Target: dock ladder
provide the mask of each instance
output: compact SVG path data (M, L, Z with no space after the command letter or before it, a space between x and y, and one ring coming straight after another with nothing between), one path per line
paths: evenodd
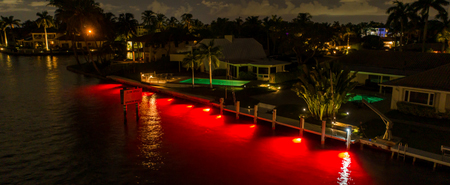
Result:
M398 145L398 149L397 160L399 157L403 157L403 161L405 161L406 155L406 153L408 149L408 144L406 144L403 146L404 145L400 142ZM393 158L394 154L393 152L391 158L392 156Z

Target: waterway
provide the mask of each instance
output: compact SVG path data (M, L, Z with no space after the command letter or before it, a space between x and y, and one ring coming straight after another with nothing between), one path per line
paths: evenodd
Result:
M261 123L254 125L251 120L236 120L231 114L219 118L216 110L206 111L206 106L165 96L160 94L145 93L140 110L141 119L136 123L134 105L129 108L127 125L123 124L123 108L120 104L119 90L122 85L77 74L67 71L66 66L76 64L72 56L11 56L0 53L0 184L213 184L365 184L450 184L450 169L442 167L432 172L432 164L418 161L414 166L409 158L405 163L401 160L390 159L390 153L370 149L360 150L355 145L347 154L343 142L327 140L326 147L320 147L320 137L307 134L301 141L295 140L297 132L293 130L280 128L273 131L268 124Z

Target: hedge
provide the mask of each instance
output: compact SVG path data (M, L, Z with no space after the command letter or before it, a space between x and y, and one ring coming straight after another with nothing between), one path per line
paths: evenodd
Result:
M400 101L398 102L397 103L397 107L400 112L407 114L411 114L417 116L435 118L439 116L439 115L434 107L425 106L423 105L419 105L407 102Z

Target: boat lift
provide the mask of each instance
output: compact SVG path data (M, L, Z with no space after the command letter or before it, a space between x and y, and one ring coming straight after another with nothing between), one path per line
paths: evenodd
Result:
M393 122L377 109L370 104L365 100L364 101L363 97L361 101L377 114L378 114L385 124L386 126L386 130L385 134L384 134L382 139L384 140L391 141L392 137L392 135L391 130L393 126Z

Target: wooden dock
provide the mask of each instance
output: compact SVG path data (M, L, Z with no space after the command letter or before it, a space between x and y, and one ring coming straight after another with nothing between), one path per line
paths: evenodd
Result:
M424 151L422 150L411 148L403 146L399 147L400 146L396 146L389 148L392 152L392 157L394 157L395 153L397 153L397 157L402 156L404 159L407 155L413 158L413 165L417 158L418 159L419 159L427 161L434 163L433 168L434 171L437 165L438 164L448 166L450 167L450 157L433 153Z

